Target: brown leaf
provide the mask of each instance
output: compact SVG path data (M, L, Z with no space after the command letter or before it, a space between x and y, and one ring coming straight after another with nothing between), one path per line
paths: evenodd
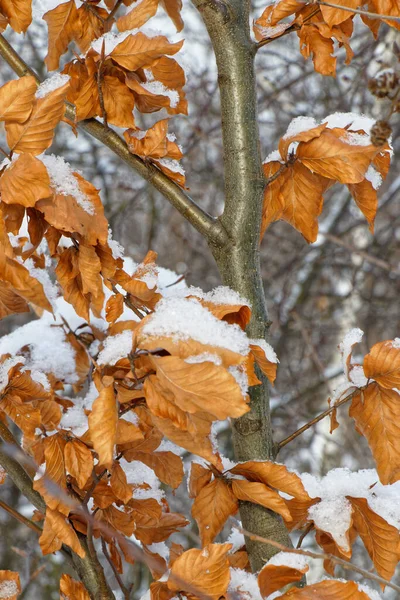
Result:
M53 140L54 132L55 128L62 118L65 111L65 99L69 83L67 83L62 86L50 92L42 98L38 99L28 120L24 123L6 123L7 143L12 151L21 154L25 152L35 155L41 154L50 146Z
M232 482L232 490L234 495L240 500L258 504L279 514L287 521L291 521L291 515L283 498L278 493L262 483L233 479Z
M181 17L182 4L182 0L161 0L161 4L173 22L178 32L182 30L184 25L183 21Z
M110 484L113 491L118 498L125 504L132 498L132 487L127 483L127 479L125 473L120 464L117 461L113 463L112 472L110 480Z
M124 297L121 293L117 293L109 297L106 303L105 310L106 315L106 319L108 323L113 323L120 317L123 312L124 308Z
M304 500L309 500L309 496L305 490L300 477L295 473L291 472L283 465L269 461L249 461L244 463L240 463L230 470L231 473L244 476L249 481L257 481L286 493L294 497Z
M35 94L37 90L37 84L34 77L29 74L16 80L11 80L0 87L0 121L23 123L30 117L35 100Z
M116 438L118 415L116 401L112 385L102 389L97 399L93 402L92 411L88 418L90 438L99 457L99 464L104 466L108 469L111 469Z
M204 546L211 543L224 526L227 519L238 511L238 503L234 494L230 488L224 480L220 478L216 478L201 489L193 502L192 511L192 516L196 521L199 529L202 545Z
M235 379L227 370L210 362L190 364L176 357L171 356L159 358L153 356L152 360L157 371L157 377L163 387L173 393L176 404L183 410L193 413L207 411L217 419L221 420L231 417L236 418L248 412L249 408Z
M1 11L7 18L12 28L17 33L22 33L26 31L32 20L32 6L30 1L24 0L1 0Z
M374 231L374 223L378 206L377 192L370 181L366 179L356 184L349 184L348 188L358 207L367 219L371 233Z
M74 36L75 31L78 26L78 12L76 7L75 0L69 0L60 4L45 14L43 18L48 23L48 53L45 59L46 65L49 71L58 69L60 57L67 49Z
M21 593L21 589L19 573L14 571L6 570L0 570L0 589L3 594L7 594L2 596L8 600L17 600L18 595Z
M217 600L226 593L230 578L229 567L229 563L227 555L232 546L229 544L210 544L202 550L192 549L187 551L177 558L172 566L167 584L170 590L184 590L197 596L203 593L213 600Z
M38 200L52 196L52 191L50 187L50 179L45 166L40 160L29 154L21 154L15 162L14 160L3 173L0 179L0 192L2 201L8 204L20 204L26 207L34 207Z
M12 314L16 314L20 313L29 312L29 307L25 300L15 292L4 282L0 282L0 319Z
M266 597L285 586L291 583L301 580L303 576L309 569L307 564L303 569L299 570L299 569L283 565L270 565L266 564L261 570L258 576L258 583L262 597Z
M397 528L389 524L369 507L367 500L363 498L355 498L347 497L353 508L353 522L356 529L361 538L378 574L386 580L391 580L398 562L399 532Z
M373 382L364 390L353 397L349 413L349 415L355 419L357 431L366 438L373 454L381 482L386 485L400 480L400 396L397 391L385 389Z
M254 357L256 362L260 368L262 372L266 375L272 385L276 378L277 362L273 362L268 359L262 346L254 344L250 344L251 353Z
M158 8L159 0L144 0L137 5L136 4L131 11L117 19L117 26L119 31L121 32L137 28L138 29L144 24L153 16L156 14Z
M127 86L116 77L105 75L102 80L102 87L104 106L107 116L107 121L112 124L119 127L135 127L135 123L133 113L135 103L133 95Z
M35 480L32 487L42 495L49 509L61 512L67 516L71 508L65 501L62 495L66 493L66 477L64 457L65 440L60 435L56 434L46 438L44 442L45 444L44 455L46 463L46 470L44 476Z
M345 184L358 183L365 179L365 174L372 160L376 154L376 148L371 145L364 146L351 144L351 137L347 138L347 131L340 129L326 130L319 136L306 143L300 143L297 152L297 156L304 166L312 171L321 175L326 178L333 179Z
M57 511L46 508L46 517L43 532L39 540L43 554L47 554L56 551L52 549L52 544L64 543L83 559L85 556L85 552L80 543L75 531L68 521L66 520L64 515ZM51 539L52 535L54 536L52 541Z
M302 55L307 59L312 55L315 70L325 76L336 76L336 57L333 56L334 52L334 44L332 39L322 36L318 29L318 27L313 24L306 24L302 26L298 32L300 43L300 50Z
M290 145L295 142L308 142L315 138L319 137L326 128L328 123L323 123L323 124L301 132L294 135L286 135L280 139L279 144L279 152L285 163L288 159L288 153Z
M39 403L38 407L40 411L41 421L42 426L44 427L46 431L52 431L57 428L60 422L62 415L61 409L59 404L53 400L49 399Z
M293 598L295 600L370 600L370 597L364 592L360 590L355 582L347 582L332 580L325 580L318 583L307 586L301 589L297 589L293 588L281 596L279 598L290 600Z
M135 71L140 68L146 68L151 66L154 62L165 54L172 55L178 52L182 46L183 41L178 42L171 44L165 36L157 36L149 38L139 31L137 34L128 36L125 40L116 46L111 53L110 56L115 62L130 71Z
M142 432L137 425L134 424L123 419L119 419L117 423L117 431L116 444L118 445L125 444L139 440L143 440L144 437Z
M44 292L43 286L40 282L30 275L29 271L21 264L16 260L11 259L5 255L3 247L0 246L0 280L8 284L21 296L26 300L48 311L52 312L51 306Z
M124 137L128 145L130 152L143 158L147 157L156 158L161 158L166 156L167 152L167 141L166 137L168 128L168 119L164 119L159 121L148 130L146 131L143 137L141 131L128 131L124 132Z
M182 459L172 452L165 451L163 451L150 453L142 452L135 452L134 456L134 460L138 460L142 462L152 469L160 480L171 487L172 489L176 489L181 484L184 473Z
M92 453L86 445L77 440L67 441L64 449L65 465L66 470L76 479L79 487L83 489L87 481L92 474L94 464Z
M211 470L207 469L198 463L192 462L191 464L189 480L188 486L189 494L189 498L195 498L199 494L200 490L210 483L212 476Z
M369 354L365 356L363 365L365 376L369 379L374 379L381 387L389 389L394 388L400 388L400 347L398 347L390 340L378 343L373 346Z
M339 24L346 20L355 14L348 10L342 10L337 7L333 8L328 6L321 5L320 9L325 22L331 27ZM363 0L338 0L336 4L347 8L351 8L358 9L363 4Z
M90 596L86 589L82 583L77 581L68 575L63 573L60 580L60 600L90 600Z

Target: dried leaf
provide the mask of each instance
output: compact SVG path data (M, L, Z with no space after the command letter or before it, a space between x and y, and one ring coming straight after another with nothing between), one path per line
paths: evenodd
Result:
M37 90L37 84L34 77L29 74L16 80L11 80L0 87L0 121L23 123L28 119L32 111L35 100L35 94Z
M63 573L60 580L60 600L90 600L90 596L86 589L82 583L77 581L68 575Z
M132 487L127 483L127 479L124 471L121 466L118 462L114 462L111 475L110 482L111 488L117 497L125 504L132 498Z
M139 31L137 34L128 36L125 40L116 46L111 53L110 56L116 63L128 70L135 71L140 68L145 68L149 67L158 59L165 55L172 55L178 52L182 46L183 41L178 42L171 44L165 36L157 36L149 38Z
M92 453L86 445L77 440L67 441L64 449L65 465L66 470L76 479L79 487L83 489L87 481L92 474L94 464Z
M15 292L4 282L0 282L0 319L12 314L16 314L20 313L29 312L29 307L25 300Z
M273 362L268 359L262 347L255 344L250 344L251 353L254 357L256 362L260 368L262 372L266 375L272 385L276 378L277 362Z
M308 564L302 570L284 565L270 565L266 564L261 570L258 576L258 583L262 597L266 597L285 586L291 583L301 580L303 576L309 569Z
M189 480L188 484L189 496L191 498L195 498L199 493L201 489L205 486L210 483L212 477L212 473L210 469L207 469L198 463L192 462L191 464Z
M342 600L370 600L370 597L364 592L359 589L356 583L352 581L347 582L332 580L325 580L318 583L307 586L301 589L297 589L293 588L281 596L279 597L285 600Z
M367 439L375 460L380 480L385 486L400 480L400 397L398 391L385 389L373 382L364 390L354 396L348 414L355 419L357 431Z
M116 401L112 385L102 389L97 399L93 402L92 411L88 418L90 438L99 457L99 464L109 469L111 469L116 438L117 428L118 414Z
M369 354L365 356L363 365L365 376L369 379L374 379L381 387L389 389L394 388L400 388L400 347L398 347L390 340L378 343L373 346Z
M21 587L19 573L14 571L6 570L0 570L0 589L3 594L3 598L5 598L8 600L17 600L18 596L21 592Z
M193 502L192 511L192 516L196 521L199 529L202 545L204 546L211 543L224 526L227 519L238 511L238 503L234 494L230 488L224 480L220 478L216 478L201 489Z
M135 127L135 123L133 113L135 103L133 95L127 86L116 77L105 75L102 80L102 87L104 106L107 116L107 121L112 124L119 127Z
M45 527L39 541L43 554L47 554L56 551L51 549L53 544L55 545L63 543L70 547L75 553L83 559L85 556L85 552L80 543L77 535L75 531L68 521L66 520L64 515L57 511L47 508L46 511ZM50 544L52 534L54 537Z
M28 0L1 0L1 11L7 18L12 28L17 33L22 33L26 31L32 20L32 3Z
M0 179L0 192L2 201L8 204L20 204L26 207L34 207L38 200L52 196L52 191L50 187L50 179L45 166L42 161L29 154L21 154L3 173Z
M286 493L294 497L307 501L310 499L304 487L300 477L295 473L290 471L283 465L269 461L249 461L244 463L240 463L230 470L231 473L244 476L248 481L257 481Z
M198 596L203 593L213 600L217 600L226 593L230 578L229 569L229 563L227 555L232 546L229 544L210 544L202 550L192 549L187 551L177 558L172 566L167 584L170 590L183 590Z
M278 493L262 483L258 482L253 482L234 479L232 481L232 490L234 495L240 500L258 504L279 514L288 522L292 519L289 511L283 498Z
M79 24L78 12L76 7L75 0L68 0L67 2L63 2L45 14L43 18L48 23L48 53L45 59L46 65L49 71L58 69L59 65L59 60L61 56L67 49L74 36Z
M144 24L153 16L156 14L158 8L159 0L145 0L134 6L134 7L131 11L117 19L117 24L118 30L122 32L125 31L137 28L138 29Z

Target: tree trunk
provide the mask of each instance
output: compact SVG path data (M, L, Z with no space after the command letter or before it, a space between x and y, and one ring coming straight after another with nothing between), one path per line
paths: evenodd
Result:
M259 263L259 242L263 197L265 182L262 167L257 117L254 63L255 46L250 37L249 24L249 0L232 0L228 3L217 0L193 0L206 24L215 53L218 71L218 81L220 90L225 178L225 209L219 220L227 234L228 242L222 245L210 245L224 284L229 286L247 298L252 304L252 317L247 330L251 338L266 338L268 331L268 317ZM269 406L268 385L266 379L259 374L263 384L250 389L251 411L233 423L233 442L236 461L273 459L274 455ZM252 503L242 502L240 510L243 527L262 536L290 546L288 533L280 517L274 513ZM247 540L247 546L253 571L257 571L276 551L274 547Z

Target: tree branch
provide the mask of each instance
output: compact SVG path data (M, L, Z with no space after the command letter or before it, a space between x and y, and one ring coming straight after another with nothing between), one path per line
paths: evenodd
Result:
M165 197L182 215L189 222L214 246L223 246L227 240L227 235L219 220L215 218L202 209L188 194L152 164L146 163L137 156L131 154L124 140L114 131L106 127L96 119L88 119L77 123L78 127L101 142L110 149L143 178L147 181ZM21 77L28 74L33 75L39 84L40 80L37 75L23 60L4 37L0 33L0 54L17 75ZM67 101L65 115L70 121L75 121L75 107Z
M283 447L295 439L307 430L316 424L330 414L337 408L352 399L356 393L360 392L361 388L358 388L350 394L337 402L332 406L308 422L289 436L277 444L278 451Z
M17 511L8 505L4 502L0 500L0 507L21 523L25 525L41 536L42 530L37 524L21 514Z
M362 575L366 578L377 582L384 587L386 586L400 593L400 587L393 583L369 571L355 565L350 562L328 553L317 553L300 549L289 548L273 540L264 538L260 536L247 531L241 528L238 528L241 533L246 536L272 546L280 551L306 556L312 558L332 561L340 565L345 569L356 572Z

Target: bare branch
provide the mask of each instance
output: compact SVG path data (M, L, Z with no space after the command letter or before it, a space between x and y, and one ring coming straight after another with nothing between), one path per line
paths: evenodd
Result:
M4 502L0 500L0 507L21 523L28 527L36 533L40 535L42 533L42 529L34 522L27 518L11 507Z
M360 9L352 8L321 0L315 0L315 3L320 5L329 7L339 9L364 16L374 19L391 20L400 23L400 17L376 13Z
M286 552L323 560L329 560L338 564L347 570L350 570L358 573L362 575L366 578L377 582L384 587L386 586L400 593L400 587L393 583L373 573L336 556L326 553L317 553L300 549L289 548L273 540L265 538L247 531L241 528L238 528L243 535L249 538L272 546L282 551Z
M181 188L152 164L146 163L137 156L131 154L125 141L114 131L107 128L95 118L78 122L77 126L101 142L111 150L163 195L213 246L222 247L227 243L228 237L219 220L215 218L205 211ZM28 74L34 76L37 82L41 83L39 77L23 60L4 37L0 33L0 54L17 75L21 77ZM66 110L65 115L70 121L75 121L75 107L70 103L66 102Z

